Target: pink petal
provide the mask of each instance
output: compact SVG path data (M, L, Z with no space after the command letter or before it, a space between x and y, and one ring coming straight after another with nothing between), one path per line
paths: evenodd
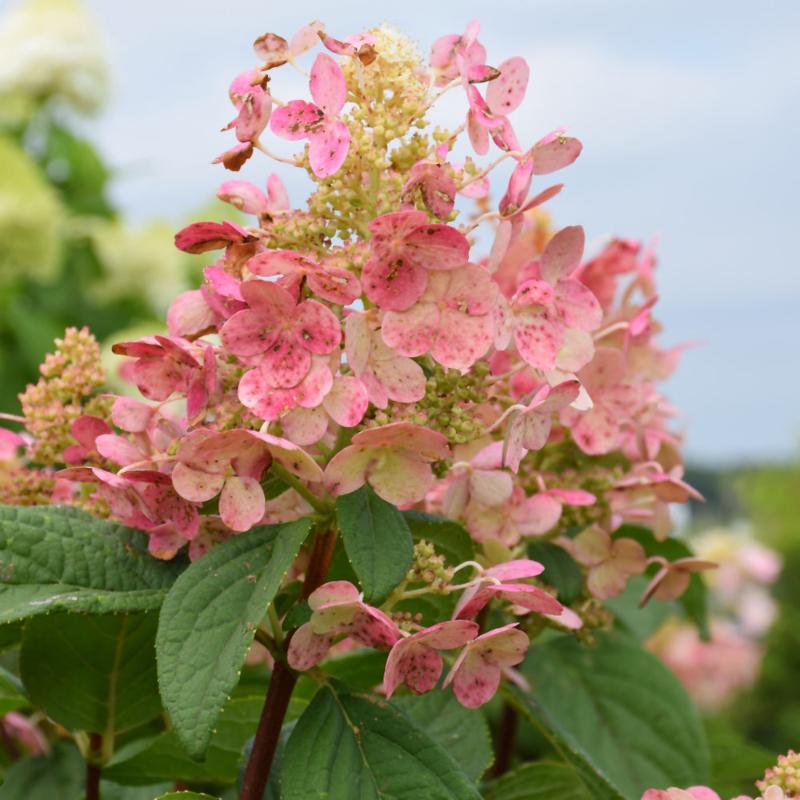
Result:
M319 40L317 35L325 29L323 23L319 21L314 21L299 29L291 38L289 44L289 49L290 57L294 58L314 47Z
M562 278L569 276L579 265L583 255L585 240L584 229L580 226L570 226L560 230L548 243L542 256L541 263L541 269L542 277L552 285Z
M306 300L298 305L294 314L294 330L297 342L309 352L320 355L330 354L341 343L341 324L332 311L325 306L313 300Z
M320 482L323 476L322 470L313 458L301 448L292 442L282 438L258 431L250 430L246 433L260 441L265 442L272 457L293 475L310 482Z
M411 638L432 648L447 650L460 647L475 638L479 631L479 626L474 622L463 620L450 620L435 624L415 634Z
M366 482L367 470L375 455L374 450L368 447L351 446L345 448L335 455L327 465L324 472L324 483L327 490L335 496L350 493L360 488Z
M167 324L170 335L175 336L197 336L215 324L215 317L213 312L206 302L200 290L191 290L179 294L172 302L167 313Z
M501 200L499 206L500 213L504 216L509 216L517 212L526 200L532 177L533 163L529 156L520 160L511 175L506 193Z
M309 163L316 177L327 178L339 171L347 156L350 143L350 134L346 124L339 120L331 120L325 122L323 126L309 135Z
M386 697L390 698L400 683L405 683L414 694L422 694L431 690L436 686L443 668L443 663L441 655L433 649L413 643L406 644L407 640L401 640L392 648L386 663L383 686Z
M385 315L381 330L382 337L386 344L398 353L404 356L419 356L427 353L433 344L439 327L440 313L437 307L432 303L421 302L402 312L390 311Z
M319 53L313 63L310 75L310 91L315 103L327 114L333 116L338 114L345 102L347 94L347 89L343 73L337 62L330 56L324 53Z
M514 340L520 355L530 366L541 369L552 369L555 365L555 359L563 339L563 329L552 322L544 312L525 309L515 317Z
M219 494L225 483L225 475L215 474L194 469L179 461L174 467L171 477L176 492L182 497L193 502L201 503L209 500Z
M344 427L354 427L360 423L367 409L369 401L366 389L360 380L352 376L340 376L334 379L333 387L323 401L324 408L337 423Z
M75 420L71 426L71 432L73 437L88 451L93 451L96 447L95 441L100 436L111 433L111 429L105 421L98 417L90 415L82 415ZM22 444L21 439L19 444Z
M488 85L486 98L489 106L495 114L506 115L517 109L524 98L529 78L529 67L524 58L518 56L507 59L499 65L500 76Z
M288 41L282 37L273 33L267 33L260 36L254 41L253 48L256 55L265 62L261 69L268 69L276 67L286 62L290 58Z
M474 469L469 479L469 487L471 496L479 503L489 506L495 506L503 504L510 499L513 489L513 479L508 472L497 470L488 470Z
M95 444L97 451L104 457L122 466L134 463L143 459L144 454L139 447L126 438L115 434L109 433L97 436Z
M559 614L562 608L561 604L551 595L540 588L526 584L502 583L504 584L487 587L496 595L516 606L532 611L549 614Z
M291 140L300 140L308 137L321 126L324 119L324 112L317 105L300 100L294 100L289 102L284 106L278 108L271 114L270 126L273 132L280 137Z
M332 604L352 604L360 602L361 598L359 591L352 583L342 580L330 581L323 584L308 596L308 603L312 610L316 611L322 607Z
M403 259L396 259L391 262L372 257L364 266L361 277L363 289L369 299L384 310L401 311L408 309L423 295L427 282L426 270Z
M543 565L535 560L527 559L515 559L489 568L485 572L486 575L504 582L528 578L535 577L543 573L545 569Z
M220 329L220 336L223 344L227 350L236 355L247 357L256 355L263 352L273 346L277 338L278 332L260 312L249 309L245 309L234 314Z
M134 364L132 372L135 383L144 396L155 401L164 401L184 386L185 379L184 371L171 359L162 357L153 359L140 359Z
M590 333L576 328L572 328L564 331L563 341L556 358L556 369L566 373L573 373L585 367L592 359L595 352L594 341ZM575 408L583 409L591 406L591 400L587 405L586 400L588 396L585 389L580 389ZM580 400L583 394L583 402Z
M599 302L592 292L583 284L576 280L570 279L558 281L555 291L555 299L557 307L567 325L588 331L594 330L599 327L602 321L603 312Z
M268 210L272 213L290 209L290 203L289 196L285 186L277 174L271 173L268 178L266 186L267 190Z
M381 498L394 505L401 506L422 501L431 489L436 479L429 465L408 451L389 451L380 459L367 466L367 479L374 490Z
M273 282L258 280L251 280L241 283L239 288L243 299L254 310L264 317L270 326L277 327L287 319L292 317L296 305L294 297L287 290Z
M400 638L400 632L395 622L380 610L363 605L348 627L348 633L357 641L366 646L381 650L386 650L392 647Z
M494 321L491 315L471 316L448 308L442 312L438 337L430 353L436 361L444 366L465 372L479 359L486 354L492 344L495 330Z
M562 515L562 504L546 493L537 493L526 502L527 516L524 528L526 535L540 535L552 530Z
M284 436L294 443L302 446L306 446L316 443L324 437L328 428L328 416L323 408L308 409L300 407L296 407L287 412L281 419L281 424Z
M597 500L596 496L586 491L578 489L567 489L555 488L548 490L548 494L556 498L561 502L568 505L577 506L587 506L595 504Z
M258 481L253 478L232 476L227 479L220 495L219 502L219 509L221 518L226 525L234 530L241 532L247 531L261 520L265 511L265 500L263 491Z
M449 226L441 224L429 224L416 229L406 238L406 245L403 252L410 262L425 269L438 270L449 270L462 266L467 262L469 255L469 241L461 232Z
M532 152L534 163L534 174L538 175L547 174L565 167L574 162L581 153L582 145L580 141L572 137L564 136L559 130L545 137L532 148Z
M307 276L308 284L312 291L322 298L339 305L348 305L361 296L361 286L357 277L345 269L324 265L313 271L309 272Z
M481 155L485 155L489 149L489 134L487 129L479 122L477 117L471 109L467 115L467 131L470 142L476 154Z
M229 203L244 213L257 215L267 211L267 199L262 191L252 183L242 180L230 180L222 183L217 190L217 198Z
M301 343L285 335L280 337L276 341L263 356L260 366L270 386L277 389L289 389L298 385L309 371L311 364L311 354Z
M175 237L176 247L190 253L200 253L225 247L230 243L251 241L255 240L247 231L234 223L226 221L221 223L213 222L199 222L191 224L177 233Z
M353 444L362 445L390 447L409 450L422 459L433 461L447 459L451 454L447 438L443 434L426 427L406 422L396 422L362 431L355 435L352 440Z
M305 623L296 630L291 639L287 655L287 659L290 666L297 671L304 671L310 669L324 659L333 642L334 634L318 634L314 633L309 623Z

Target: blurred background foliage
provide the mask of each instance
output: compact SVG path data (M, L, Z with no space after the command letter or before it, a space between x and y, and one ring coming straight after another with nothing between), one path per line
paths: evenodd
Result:
M39 362L68 325L87 325L101 342L161 330L166 307L173 296L199 281L202 260L185 256L173 247L173 226L157 220L141 227L127 224L108 196L115 171L81 132L109 99L110 81L102 37L76 0L24 0L0 17L0 377L0 410L18 412L17 394L36 378ZM713 783L723 796L752 790L752 780L774 761L774 754L800 746L800 552L800 463L714 468L690 467L686 478L706 496L705 504L693 504L683 531L709 556L737 566L723 578L712 578L712 640L702 643L693 630L655 625L650 645L682 678L704 712L712 746L715 774ZM11 719L0 726L4 738L16 735ZM203 213L212 219L221 209L210 205Z

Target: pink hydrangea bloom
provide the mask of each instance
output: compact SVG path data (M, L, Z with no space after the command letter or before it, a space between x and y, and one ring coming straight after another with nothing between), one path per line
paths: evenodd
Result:
M422 500L435 481L430 463L450 457L450 450L445 436L428 428L403 422L399 422L362 431L353 437L352 444L341 451L329 462L325 470L325 485L333 495L349 494L368 482L378 495L389 502L399 506Z
M365 264L362 274L362 283L367 297L383 309L390 311L402 311L408 309L422 297L427 285L429 271L458 269L467 263L470 243L461 232L447 225L429 223L426 213L415 210L408 210L389 213L375 219L368 225L372 235L370 242L373 257Z
M277 173L271 173L266 182L266 193L250 182L242 180L229 180L221 183L217 191L217 198L229 203L244 213L260 216L272 216L290 209L289 197L286 188Z
M237 117L228 124L227 129L235 129L237 139L241 142L247 142L256 141L268 123L272 109L272 97L263 85L265 83L264 76L257 70L249 70L235 77L229 88L229 94L231 101L238 111Z
M450 620L433 625L398 641L392 648L386 663L384 675L383 688L387 698L391 697L399 685L404 683L414 694L422 694L431 690L436 686L443 669L443 661L439 651L459 648L476 637L479 631L478 624L465 620Z
M716 792L709 788L704 786L694 786L686 789L681 789L673 787L664 790L658 789L648 789L642 796L641 800L720 800L719 796Z
M389 649L401 636L395 623L383 612L364 603L357 588L347 581L335 581L324 584L309 596L308 601L313 613L310 620L299 627L292 637L288 652L288 663L294 669L306 671L324 658L337 636L343 633L365 646L380 649Z
M334 59L322 52L315 58L310 77L310 88L314 104L296 99L275 110L271 119L272 130L281 137L292 140L309 139L309 160L313 173L320 178L327 178L339 170L346 159L350 144L350 134L346 125L338 117L347 98L347 88L341 69Z
M476 708L488 702L496 693L503 671L520 663L524 658L529 645L528 635L517 628L516 622L489 631L468 642L462 651L445 679L444 686L452 685L455 696L462 705L468 708Z
M511 302L514 341L521 357L533 367L547 370L559 367L573 370L581 367L592 358L594 348L588 332L598 328L602 318L602 309L590 291L571 275L578 267L583 253L584 233L580 226L564 228L548 243L538 268L538 276L524 281L519 287ZM568 330L577 343L566 338ZM566 343L570 346L568 352L562 353Z
M473 263L447 272L434 272L429 275L424 293L414 305L403 311L388 311L383 319L382 333L384 341L394 350L404 356L419 356L429 352L436 361L446 367L465 371L487 352L492 343L494 334L494 321L492 313L495 305L496 286L485 268Z

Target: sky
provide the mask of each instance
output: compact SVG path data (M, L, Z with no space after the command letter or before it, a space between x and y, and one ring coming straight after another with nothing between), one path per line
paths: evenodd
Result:
M329 2L246 0L176 2L172 0L86 0L108 42L114 80L110 104L88 131L119 172L113 191L118 204L135 220L165 217L179 223L209 200L225 173L208 162L230 142L219 130L232 116L226 88L233 75L256 64L250 45L256 36L270 30L287 36L312 19L323 18L331 35L341 37L385 21L414 38L426 54L437 35L461 32L470 19L480 19L489 64L522 54L532 67L527 101L512 117L521 142L531 142L562 125L585 143L580 160L557 176L567 187L548 207L558 225L583 224L592 243L614 234L658 241L660 297L656 315L664 325L663 343L695 342L665 390L682 413L678 426L687 433L686 454L696 463L714 464L793 457L800 451L800 275L792 242L798 230L800 163L793 151L800 134L800 2L680 0L561 0L548 2L387 0ZM289 71L280 92L287 98L303 96L303 77ZM245 176L261 181L272 166L261 160ZM277 140L274 149L289 155L292 144ZM295 204L303 200L302 188L290 184Z

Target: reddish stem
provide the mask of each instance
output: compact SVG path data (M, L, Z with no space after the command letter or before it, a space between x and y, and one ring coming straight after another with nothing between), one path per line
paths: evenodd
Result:
M272 673L268 691L244 777L240 800L262 800L269 777L282 726L297 679L285 662L276 660ZM300 598L305 599L323 583L332 558L337 536L335 529L317 533ZM288 647L293 631L290 631L284 642L284 649Z
M503 707L498 729L497 744L497 756L492 774L497 778L507 772L511 764L517 727L518 717L515 709L507 702Z
M100 800L100 790L101 768L95 759L98 758L101 752L103 742L101 734L97 733L90 733L90 752L86 767L86 792L85 796L86 800Z

